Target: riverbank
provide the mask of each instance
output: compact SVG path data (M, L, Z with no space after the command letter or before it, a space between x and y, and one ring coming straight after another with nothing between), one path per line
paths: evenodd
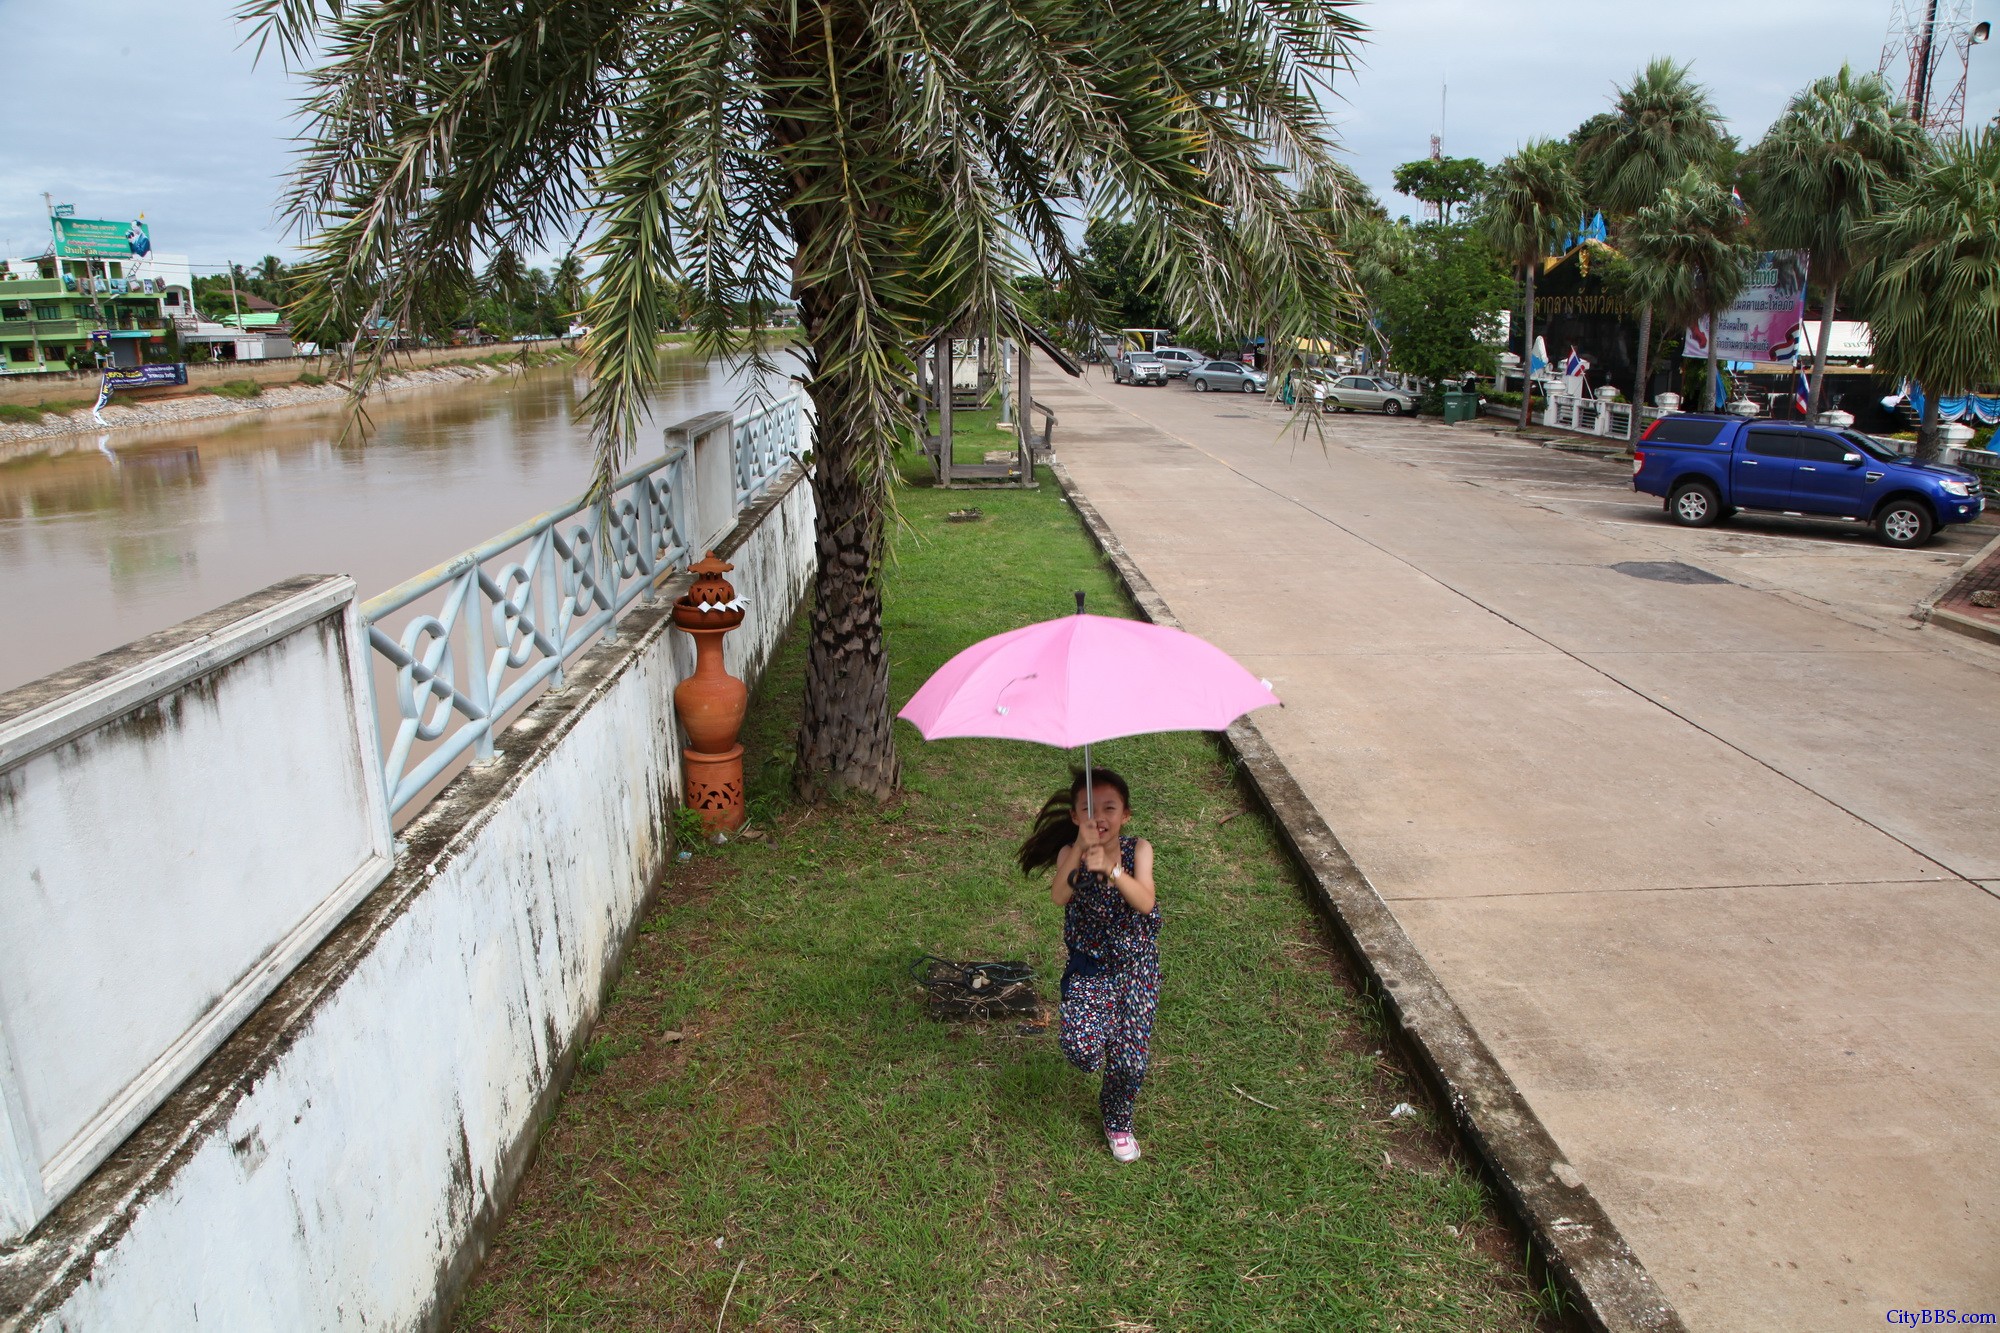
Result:
M227 382L181 396L133 401L116 398L102 410L103 425L94 420L89 402L49 401L36 408L12 408L0 422L0 460L37 452L66 437L96 435L307 407L322 407L344 403L351 393L347 382L307 372L284 384L261 384L249 379ZM368 397L387 397L411 390L460 385L575 359L566 351L538 353L502 353L392 371L380 379Z

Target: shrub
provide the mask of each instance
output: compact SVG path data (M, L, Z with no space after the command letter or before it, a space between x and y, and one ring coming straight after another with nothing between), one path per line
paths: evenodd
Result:
M23 424L39 424L44 417L42 408L15 404L0 404L0 422Z
M252 380L233 380L209 387L205 392L231 399L246 400L260 396L262 392L262 385Z
M312 387L323 386L327 382L325 376L310 372L306 372L299 375L295 380L296 384Z

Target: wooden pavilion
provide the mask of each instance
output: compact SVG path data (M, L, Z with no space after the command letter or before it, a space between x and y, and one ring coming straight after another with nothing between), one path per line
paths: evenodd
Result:
M1055 418L1052 410L1032 398L1031 353L1039 348L1072 377L1082 377L1083 367L1042 331L1024 322L1000 337L940 330L917 349L919 408L923 431L922 452L931 459L940 485L949 488L1012 486L1034 489L1034 462L1048 458ZM986 408L997 394L1001 411L1000 425L1016 431L1016 455L1006 462L960 462L953 458L953 412ZM1037 441L1031 419L1036 412L1042 416L1041 433ZM961 383L960 369L970 363L969 383Z

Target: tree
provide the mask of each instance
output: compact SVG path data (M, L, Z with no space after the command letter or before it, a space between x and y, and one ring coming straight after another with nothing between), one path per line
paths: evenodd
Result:
M1083 276L1094 300L1105 317L1116 319L1121 328L1166 327L1171 304L1161 286L1159 275L1144 262L1135 226L1130 222L1096 219L1086 225Z
M1484 163L1475 158L1429 158L1405 163L1396 168L1393 179L1397 191L1438 209L1438 221L1448 224L1453 222L1453 210L1475 203L1485 190L1489 173Z
M1434 223L1412 224L1400 224L1407 256L1403 270L1388 277L1379 296L1382 326L1397 368L1432 382L1425 401L1432 405L1446 382L1488 365L1492 353L1481 336L1512 297L1510 278L1487 243L1465 227Z
M1931 152L1925 132L1877 75L1856 75L1844 64L1837 75L1820 78L1797 95L1748 157L1744 183L1746 197L1766 242L1777 248L1809 251L1809 272L1821 289L1821 317L1810 387L1811 412L1819 411L1829 342L1841 284L1867 257L1856 240L1857 228L1875 215L1890 183L1910 177Z
M1479 225L1487 240L1501 256L1524 271L1524 371L1531 360L1535 333L1535 281L1542 259L1577 222L1584 209L1582 191L1574 175L1566 145L1544 139L1532 141L1498 165L1482 205ZM1522 429L1530 424L1531 396L1528 376L1524 374L1520 421Z
M1687 325L1704 316L1710 318L1704 394L1712 397L1719 379L1715 318L1730 307L1742 288L1752 256L1745 220L1729 191L1691 164L1678 180L1664 188L1655 202L1638 210L1624 232L1629 287L1635 296L1676 324ZM1720 404L1707 403L1703 411Z
M566 324L573 321L588 299L589 293L581 258L571 248L559 262L551 278L552 295Z
M1938 457L1939 400L2000 382L2000 129L1986 128L1945 144L1914 177L1888 185L1879 214L1856 225L1856 241L1877 256L1869 276L1867 298L1876 369L1914 381L1923 391L1923 408L1916 455L1927 462Z
M1694 82L1688 66L1657 57L1614 97L1613 110L1588 119L1575 136L1576 164L1587 195L1620 228L1693 167L1716 167L1731 147L1720 116L1705 88ZM1642 410L1646 401L1654 312L1652 303L1642 299L1634 392L1634 404Z
M1344 307L1337 262L1292 208L1293 191L1332 166L1327 96L1349 65L1357 24L1344 0L1238 0L1232 4L1016 5L994 0L693 4L667 0L468 0L444 7L379 0L249 0L245 12L289 59L323 58L305 108L310 123L287 205L305 231L312 300L357 328L373 309L408 318L423 287L498 243L534 250L586 212L596 291L584 313L600 497L638 435L677 281L687 285L699 350L777 371L777 342L762 314L795 299L815 420L816 556L794 781L805 796L843 789L888 794L898 783L879 582L896 445L913 420L914 347L941 327L997 329L1017 315L1024 255L1059 282L1080 277L1080 256L1064 220L1078 214L1130 221L1138 259L1170 295L1178 320L1309 330L1328 327Z

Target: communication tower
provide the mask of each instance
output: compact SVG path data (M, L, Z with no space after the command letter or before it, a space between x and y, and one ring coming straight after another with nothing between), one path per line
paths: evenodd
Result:
M1972 23L1972 0L1892 0L1892 15L1877 71L1908 102L1913 116L1934 136L1958 135L1963 131L1970 48L1987 40L1991 25Z

